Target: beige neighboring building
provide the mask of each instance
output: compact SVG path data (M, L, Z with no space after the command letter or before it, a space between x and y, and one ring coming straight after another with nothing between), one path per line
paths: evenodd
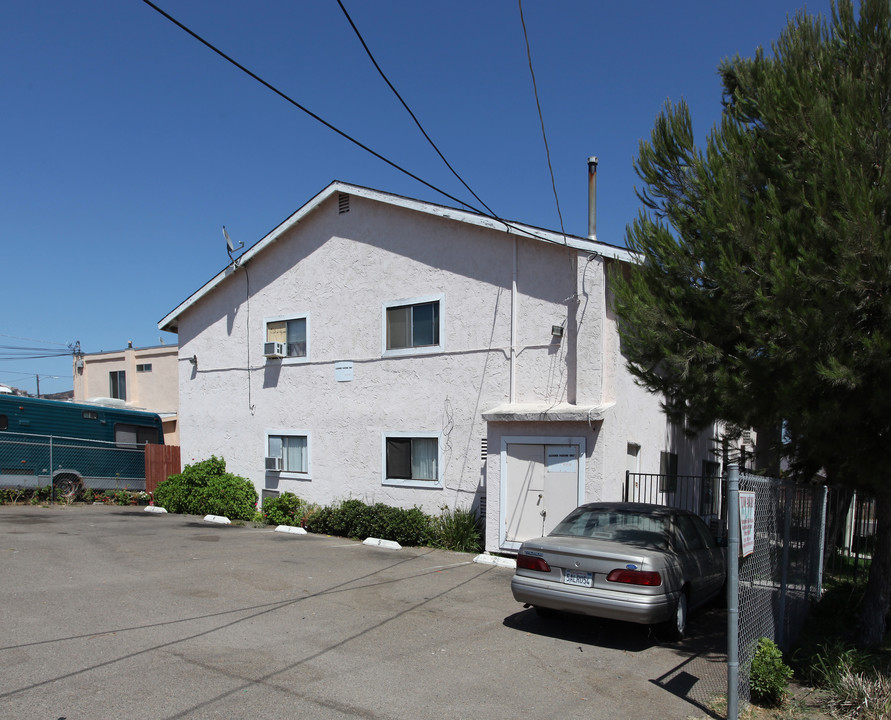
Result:
M144 348L134 348L131 343L123 350L86 354L82 353L75 355L73 370L74 402L123 403L124 407L157 413L162 418L165 444L179 445L178 411L179 403L178 374L178 345L161 345Z

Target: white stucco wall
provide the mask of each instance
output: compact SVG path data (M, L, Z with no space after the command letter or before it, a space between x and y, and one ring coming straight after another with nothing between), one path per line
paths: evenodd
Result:
M288 225L274 241L178 311L181 446L184 464L216 455L226 459L229 470L252 480L257 488L292 492L320 505L348 497L439 512L442 507L467 507L487 499L487 549L499 550L500 439L505 436L581 437L585 439L584 501L621 499L628 441L641 444L641 471L659 472L659 453L673 442L656 398L635 386L621 362L615 320L610 314L604 260L601 255L351 195L349 212L339 214L336 194ZM442 350L390 356L383 349L384 304L433 297L440 301ZM386 485L383 439L387 434L434 434L439 440L441 484L435 488ZM268 360L262 356L266 319L300 315L308 318L308 357L304 360ZM267 432L289 431L309 437L309 474L301 479L264 471ZM556 421L485 421L483 412L522 405L537 408L591 408ZM512 306L515 338L515 404L510 406ZM352 362L352 381L335 380L335 363ZM552 326L563 326L563 338L552 335Z
M510 376L510 297L515 239L503 233L470 227L353 197L350 213L338 214L335 201L328 202L246 266L236 269L224 283L180 317L181 444L185 463L215 454L226 458L229 470L250 478L259 489L269 485L323 504L350 496L437 511L443 506L469 506L485 482L480 447L487 433L481 410L508 401ZM540 241L518 240L518 304L523 321L518 324L517 388L524 399L561 402L566 398L565 366L560 345L552 343L551 326L563 322L567 311L563 300L575 292L575 270L571 251L542 252ZM382 358L383 303L429 296L441 297L443 352ZM432 432L440 434L443 486L442 490L382 486L382 437L389 432ZM311 480L275 479L264 471L265 433L270 429L291 428L309 433ZM306 313L310 328L308 362L263 359L264 318ZM350 382L335 382L334 363L351 360L355 378ZM197 367L186 360L197 356Z

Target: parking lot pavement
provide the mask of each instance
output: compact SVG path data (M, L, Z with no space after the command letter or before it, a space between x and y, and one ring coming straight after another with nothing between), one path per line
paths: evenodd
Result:
M100 720L107 718L367 718L424 720L428 718L699 718L708 717L703 694L720 675L721 656L710 630L699 644L659 645L646 628L579 618L544 621L511 599L509 569L472 563L471 555L421 548L387 550L340 538L276 533L269 528L210 525L198 517L144 514L141 508L1 506L0 515L0 717ZM693 631L708 629L709 616L694 620ZM712 668L710 680L694 668Z

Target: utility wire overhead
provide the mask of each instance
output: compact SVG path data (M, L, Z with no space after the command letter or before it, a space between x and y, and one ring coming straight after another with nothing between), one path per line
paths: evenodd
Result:
M565 230L556 187L554 175L543 117L532 60L529 40L522 5L522 0L518 0L519 11L525 42L528 61L541 128L546 152L547 162L550 173L551 182L561 229L565 239Z
M411 117L422 134L452 173L471 194L488 212L491 217L500 220L491 208L477 195L452 166L425 130L416 116L380 67L360 32L343 4L342 0L337 0L339 6L363 47L370 60L380 75Z
M489 217L510 229L529 237L545 240L542 236L502 219L492 212L460 178L461 182L489 212L485 212L437 187L400 166L328 122L235 60L149 0L141 0L148 6L228 62L289 103L361 149L432 190L479 215ZM447 166L452 167L446 162Z
M480 210L426 181L377 152L324 119L301 104L238 62L169 14L149 0L143 0L144 3L244 73L300 110L350 142L402 173L449 199L480 214L484 214Z

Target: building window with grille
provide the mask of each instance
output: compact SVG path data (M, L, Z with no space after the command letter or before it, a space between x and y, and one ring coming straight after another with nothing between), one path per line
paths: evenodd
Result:
M660 492L667 493L673 493L677 491L678 469L678 454L664 451L660 453Z

